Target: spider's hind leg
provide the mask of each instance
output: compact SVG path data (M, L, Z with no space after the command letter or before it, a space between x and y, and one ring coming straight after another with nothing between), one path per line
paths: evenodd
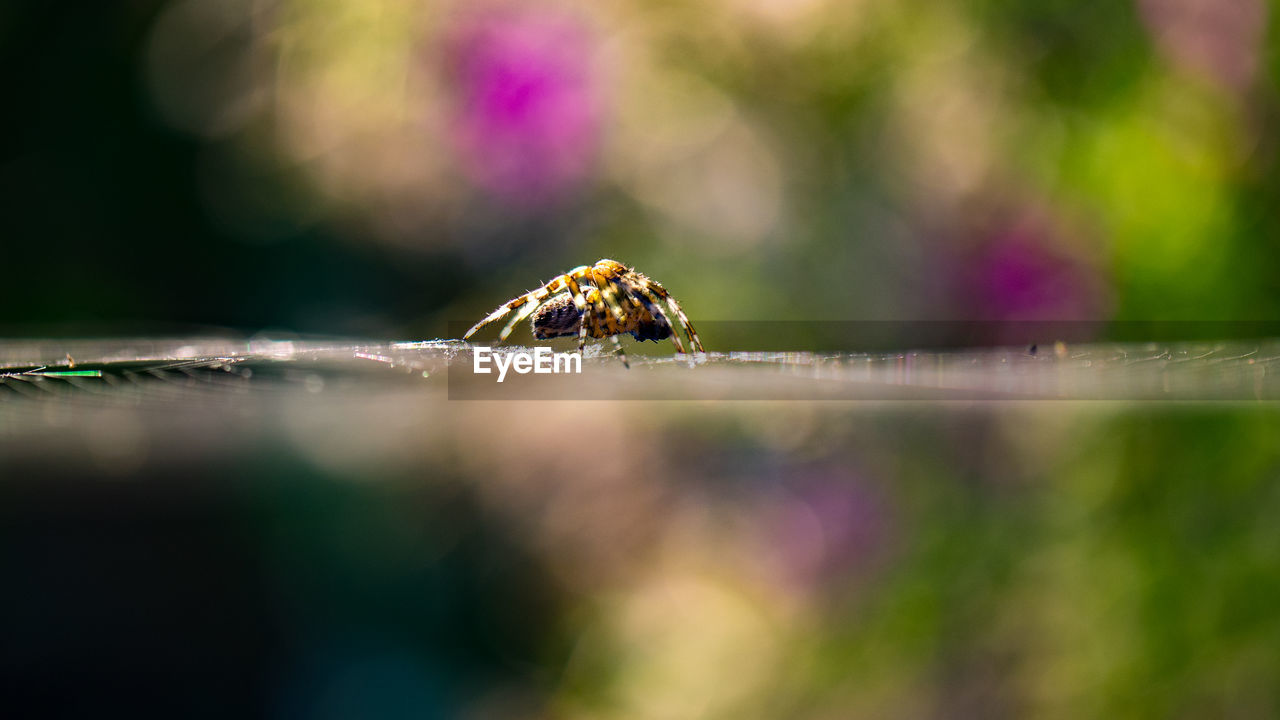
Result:
M528 298L524 305L516 315L510 319L498 339L504 341L521 321L533 314L553 296L568 289L575 295L575 306L582 307L577 300L580 293L579 288L568 273L557 277L542 287L529 293L521 299Z
M617 335L613 335L609 337L615 348L615 353L621 361L626 369L630 369L630 367L627 356Z

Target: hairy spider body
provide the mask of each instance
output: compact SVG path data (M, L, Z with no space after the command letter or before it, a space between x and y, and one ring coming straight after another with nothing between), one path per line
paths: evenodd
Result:
M601 313L597 309L602 306L599 291L595 287L583 289L583 296L589 307L586 319L588 337L603 339L628 333L638 340L662 341L672 335L670 325L661 318L655 319L649 311L642 308L620 320L608 312ZM540 340L577 335L584 316L575 306L571 293L562 293L543 303L530 317L534 338Z
M518 323L531 315L534 338L541 339L578 335L580 353L588 336L612 340L625 365L626 359L616 336L629 333L638 340L661 340L670 338L678 353L686 352L675 324L684 330L694 352L704 352L700 339L680 306L661 284L617 261L603 259L591 266L581 266L556 277L541 287L508 301L470 329L463 338L468 339L483 327L512 315L498 337L504 341Z

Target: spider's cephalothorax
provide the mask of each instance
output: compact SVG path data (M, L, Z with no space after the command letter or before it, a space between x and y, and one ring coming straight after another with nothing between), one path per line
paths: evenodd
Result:
M658 341L670 338L678 352L685 353L684 347L672 316L687 335L694 353L704 351L697 334L680 306L660 284L648 277L616 261L603 259L592 266L581 266L561 275L539 288L505 303L469 330L463 338L468 338L485 326L515 312L499 335L504 341L520 321L532 315L533 337L540 339L579 335L579 352L584 348L586 337L609 338L622 353L616 336L630 332L636 339Z

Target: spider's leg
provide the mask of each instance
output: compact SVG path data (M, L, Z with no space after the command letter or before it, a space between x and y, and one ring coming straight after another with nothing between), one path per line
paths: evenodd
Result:
M676 314L686 334L689 338L692 348L696 352L705 352L698 336L687 316L677 301L671 296L667 290L655 281L650 281L647 287L656 295L668 303L670 307ZM674 326L672 330L673 334L676 332Z
M499 335L499 340L505 341L517 325L528 316L537 311L543 304L547 298L533 300L529 302L510 318Z
M615 292L608 278L596 272L593 278L594 286L586 296L588 303L594 305L592 336L600 338L610 337L622 333L621 322L624 317Z
M625 323L626 313L621 305L616 288L622 288L625 294L625 288L616 275L593 269L593 277L595 284L617 323L617 327L609 327L611 332L621 332L621 325Z
M564 283L566 275L560 275L541 287L526 293L505 303L468 330L464 335L463 340L467 339L484 327L503 318L514 309L522 308L515 319L508 324L500 335L499 340L505 340L518 322L536 310L537 306L549 296L561 291L566 287ZM578 267L574 272L583 269Z
M618 335L611 335L610 339L615 347L615 353L622 362L625 368L629 370L629 363L625 352L619 340Z
M679 304L674 298L667 294L665 298L677 315L689 339L693 352L704 353L705 351L696 332L688 318Z
M499 335L499 340L505 341L519 323L543 305L545 298L544 299L531 301L524 305L519 312L515 313L503 328Z
M561 276L572 295L574 303L580 314L579 321L579 336L578 351L580 355L584 352L589 325L587 316L588 305L577 279L589 277L590 268L583 266L565 275Z
M685 354L684 346L674 324L651 289L647 285L636 283L632 285L632 291L640 294L644 301L645 306L654 317L661 317L667 324L671 331L671 339L679 353Z
M563 289L562 275L538 289L523 297L528 298L521 308L507 323L499 335L499 340L505 341L517 325L534 312L551 296Z
M629 369L629 363L618 337L621 330L615 322L606 303L606 289L612 294L612 290L604 277L596 280L601 283L600 287L592 288L593 292L587 294L586 299L591 305L592 319L595 324L593 335L597 337L607 336L612 341L617 355L622 362L625 368ZM617 301L615 296L610 306L617 306Z
M527 302L528 295L525 295L501 306L496 310L471 327L464 335L463 339L467 340L478 331L484 327L500 319L506 315L515 307Z
M613 325L612 318L604 302L598 288L589 287L584 297L588 304L589 321L583 320L589 328L591 336L601 338L608 337L612 342L615 348L615 353L622 362L625 368L630 368L626 354L619 341L618 333L610 331L609 326Z
M464 335L464 340L468 339L478 331L484 327L503 318L514 309L520 307L533 299L535 291L518 297L504 304L470 328Z

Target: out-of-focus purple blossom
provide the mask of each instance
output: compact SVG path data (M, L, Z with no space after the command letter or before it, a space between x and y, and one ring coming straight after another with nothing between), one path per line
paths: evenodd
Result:
M799 589L810 589L834 582L868 569L883 555L890 529L887 504L882 496L861 477L839 467L818 467L787 483L789 492L785 500L779 498L769 504L766 514L773 555L782 579Z
M528 205L544 204L581 181L590 170L596 152L600 127L599 92L593 72L593 52L585 26L571 17L532 10L494 9L466 19L455 27L447 44L455 101L452 134L463 172L479 187L505 200Z
M1045 230L1034 224L1022 223L998 231L962 265L961 300L966 319L1006 321L1015 320L1100 320L1107 305L1102 281L1093 268L1052 246Z
M1140 15L1160 50L1176 65L1200 74L1213 82L1237 92L1247 89L1257 76L1267 24L1267 4L1261 0L1138 0Z

